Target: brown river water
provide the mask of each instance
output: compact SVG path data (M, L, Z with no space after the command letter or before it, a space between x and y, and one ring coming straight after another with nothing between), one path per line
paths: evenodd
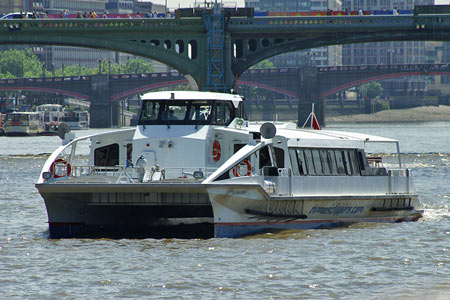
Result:
M424 123L386 123L329 125L327 129L355 131L399 139L405 166L412 169L415 185L425 212L422 220L412 223L384 224L356 224L346 228L267 233L246 238L232 239L184 240L178 239L70 239L52 240L48 238L47 216L44 203L34 186L46 158L60 143L59 137L0 137L0 299L276 299L450 299L450 122L428 122ZM76 131L78 136L97 131Z

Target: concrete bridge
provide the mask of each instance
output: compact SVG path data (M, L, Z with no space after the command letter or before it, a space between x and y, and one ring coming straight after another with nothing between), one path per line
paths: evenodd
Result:
M450 14L422 14L391 16L382 15L358 16L297 16L275 17L233 17L217 6L198 17L167 19L43 19L0 20L0 44L41 44L75 46L97 48L129 53L157 60L177 70L187 78L191 86L200 90L229 91L235 87L235 81L251 66L264 59L287 52L338 44L385 41L406 41L423 40L446 41L450 40ZM111 110L110 105L103 97L92 103L93 109L100 113ZM303 101L317 101L313 91L304 90ZM303 78L305 83L316 75L305 72ZM99 94L106 86L99 82L96 88ZM103 118L108 119L110 114L104 113Z
M269 90L287 96L289 103L298 102L300 98L312 101L321 99L352 87L373 81L377 81L399 77L425 75L429 76L438 75L450 75L450 66L446 64L422 64L412 65L380 65L291 68L257 69L248 70L238 80L238 85L251 86ZM176 72L131 74L121 74L81 76L36 78L0 79L0 91L9 91L16 90L35 91L59 94L90 101L92 105L91 113L92 127L108 127L112 124L118 125L118 101L125 98L152 90L172 86L189 84L183 75ZM111 119L102 117L105 111L114 117L111 124ZM308 111L299 114L299 121L304 118Z

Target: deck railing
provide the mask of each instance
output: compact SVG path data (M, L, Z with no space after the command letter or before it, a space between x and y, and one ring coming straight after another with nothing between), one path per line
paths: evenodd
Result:
M57 179L66 179L70 177L79 179L85 177L87 181L92 182L93 177L113 178L118 183L137 183L142 182L142 175L145 174L146 170L141 170L135 167L127 167L122 165L110 166L85 166L71 165L71 173L64 176ZM158 181L179 179L182 181L188 179L193 179L200 180L206 178L216 170L216 168L198 168L186 167L178 168L172 167L174 168L159 168L161 169L152 168L146 169L148 170L150 178L144 182L150 182L155 180L152 176L154 173L159 172L163 175L159 177ZM80 180L76 182L81 182Z

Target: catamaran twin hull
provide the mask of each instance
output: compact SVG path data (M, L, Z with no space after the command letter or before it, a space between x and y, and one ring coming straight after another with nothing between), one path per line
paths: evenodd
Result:
M417 220L423 214L416 210L418 203L409 169L403 167L398 140L357 133L299 128L293 123L260 123L247 121L243 99L237 95L205 92L176 91L151 93L142 96L141 114L136 128L106 132L76 138L67 126L60 126L58 132L63 144L53 152L45 163L36 186L44 199L47 210L51 237L238 237L270 230L322 228L357 222L392 222ZM396 146L392 156L383 157L365 154L371 144L388 144ZM384 150L375 153L393 153Z
M165 238L170 237L189 238L238 237L271 230L292 229L310 229L334 227L359 222L391 222L414 221L421 217L421 213L413 209L417 202L417 195L339 196L301 196L294 197L270 196L260 185L236 184L210 184L205 186L200 184L111 184L104 185L73 184L55 184L51 186L37 185L45 201L48 213L50 238L80 237L142 237Z

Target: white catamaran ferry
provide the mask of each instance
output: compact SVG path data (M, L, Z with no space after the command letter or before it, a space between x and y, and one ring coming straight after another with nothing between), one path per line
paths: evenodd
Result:
M36 186L44 199L47 209L51 238L71 237L238 237L270 230L319 228L359 222L385 222L416 221L423 213L417 210L418 198L413 187L408 169L402 168L398 142L394 140L361 134L297 128L294 123L253 123L246 121L243 100L237 95L203 92L184 92L148 93L142 97L142 109L137 128L108 132L75 139L73 135L60 126L60 134L64 144L51 154L44 166ZM390 169L384 168L382 158L367 158L364 150L367 143L393 143L397 148L397 167ZM79 155L77 150L88 149L86 155Z

